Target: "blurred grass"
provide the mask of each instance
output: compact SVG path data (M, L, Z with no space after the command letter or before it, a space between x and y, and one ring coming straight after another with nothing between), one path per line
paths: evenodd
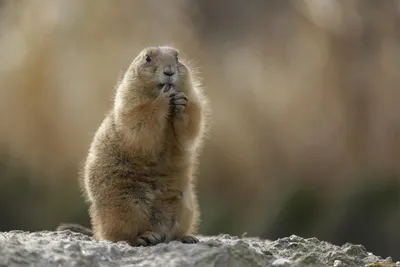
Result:
M399 248L400 198L399 178L400 142L399 77L400 55L400 1L344 0L333 1L325 0L283 1L279 0L223 1L174 0L165 5L159 1L63 0L19 1L3 0L0 5L0 212L4 215L0 221L0 230L21 229L31 230L54 229L62 220L88 224L88 216L78 188L77 175L93 135L111 104L115 83L133 58L144 46L166 44L176 46L186 58L194 60L199 68L213 109L213 127L201 158L198 189L202 213L201 234L229 233L239 235L245 232L265 238L276 238L292 234L317 237L340 245L346 242L361 243L376 254L400 259Z

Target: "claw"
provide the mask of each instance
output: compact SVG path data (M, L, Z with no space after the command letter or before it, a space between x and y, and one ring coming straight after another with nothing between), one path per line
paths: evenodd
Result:
M157 233L149 231L147 231L138 237L137 241L138 245L145 246L155 245L161 242L162 239L160 235Z
M183 243L190 244L194 244L199 242L198 238L195 238L197 237L190 235L186 235L188 236L184 236L178 239L180 241Z
M171 89L171 85L169 84L165 84L162 89L163 92L167 92Z

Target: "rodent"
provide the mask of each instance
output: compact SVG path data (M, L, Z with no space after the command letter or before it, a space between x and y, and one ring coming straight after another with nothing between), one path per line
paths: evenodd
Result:
M197 234L200 213L195 188L195 175L198 163L198 159L208 126L210 111L209 104L196 74L187 64L180 60L178 50L169 46L146 47L134 59L117 87L113 107L104 120L94 136L84 166L80 184L88 203L92 230L76 224L61 224L56 230L71 230L94 236L96 240L125 241L134 246L140 245L144 246L176 240L186 243L198 243Z

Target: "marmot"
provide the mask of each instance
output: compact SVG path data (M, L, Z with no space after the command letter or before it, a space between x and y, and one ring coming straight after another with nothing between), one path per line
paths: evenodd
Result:
M61 224L56 230L70 230L92 235L98 240L125 241L132 245L149 245L176 240L186 243L195 243L199 240L193 235L197 233L199 218L198 200L196 196L194 178L197 165L197 159L206 129L209 107L208 102L193 71L178 58L178 50L171 47L145 47L133 61L117 87L113 108L108 114L97 131L91 144L80 183L89 206L92 230L76 224Z

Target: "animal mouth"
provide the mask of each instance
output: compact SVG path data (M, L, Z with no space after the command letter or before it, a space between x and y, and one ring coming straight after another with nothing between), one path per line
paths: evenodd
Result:
M158 88L161 89L166 85L169 84L171 87L175 85L172 83L160 83L159 85L158 83Z

